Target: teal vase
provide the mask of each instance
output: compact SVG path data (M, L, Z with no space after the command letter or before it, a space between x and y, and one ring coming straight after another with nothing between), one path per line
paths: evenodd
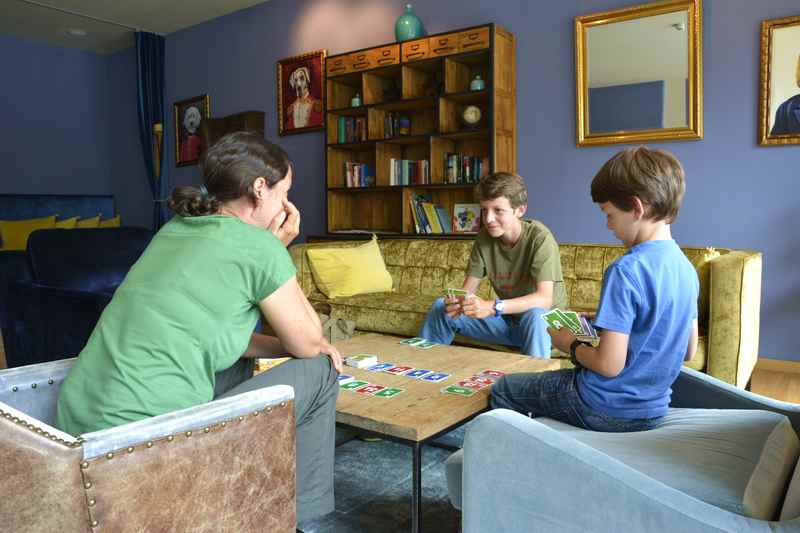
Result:
M395 24L395 30L396 40L399 42L415 39L424 35L425 31L421 20L416 15L414 12L411 4L406 4L404 12L397 20Z

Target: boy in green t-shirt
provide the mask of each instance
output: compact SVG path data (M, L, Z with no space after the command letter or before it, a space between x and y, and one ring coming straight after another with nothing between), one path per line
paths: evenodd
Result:
M539 221L521 219L527 208L527 191L524 181L519 175L506 172L497 172L482 179L477 188L482 215L483 225L474 243L462 288L469 295L462 299L451 297L439 299L432 305L419 336L437 343L450 344L456 333L484 341L521 347L522 353L543 358L550 358L551 340L546 331L546 324L540 317L554 307L566 307L566 294L564 289L558 245L549 229ZM485 300L475 295L483 276L488 277L498 297L494 300Z

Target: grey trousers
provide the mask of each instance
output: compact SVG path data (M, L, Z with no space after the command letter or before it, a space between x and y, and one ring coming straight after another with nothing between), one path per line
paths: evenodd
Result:
M338 392L337 373L327 356L322 355L312 359L291 359L253 378L254 359L240 359L235 365L216 375L215 398L229 396L273 385L284 384L292 386L295 394L296 440L296 492L297 522L301 523L334 511L334 467L335 411Z

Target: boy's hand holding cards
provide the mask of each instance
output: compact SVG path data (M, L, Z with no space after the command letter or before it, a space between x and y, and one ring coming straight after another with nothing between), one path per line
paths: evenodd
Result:
M569 329L575 336L581 340L593 340L598 338L596 331L589 321L583 316L573 311L562 311L557 308L541 316L549 326L557 330L564 328Z

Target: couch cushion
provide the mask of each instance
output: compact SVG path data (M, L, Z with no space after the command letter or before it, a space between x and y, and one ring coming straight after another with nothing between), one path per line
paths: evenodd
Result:
M52 215L46 217L22 220L0 220L0 250L7 251L20 251L26 249L28 240L31 233L37 230L55 227L56 215Z
M389 334L412 337L417 335L427 312L436 297L431 296L396 293L381 293L337 298L332 300L326 299L323 295L316 293L308 296L311 303L327 303L331 305L332 313L336 313L337 317L355 321L357 330L379 332Z
M787 491L781 511L780 520L789 520L800 517L800 461L795 467L794 472Z
M387 270L375 237L371 241L362 245L345 248L323 248L309 249L307 253L314 279L316 284L325 295L332 298L391 291L393 286L391 276Z
M764 520L775 519L783 498L786 485L800 453L800 442L786 416L766 411L746 410L678 409L672 408L661 425L653 430L635 433L604 433L582 430L544 417L537 420L578 440L673 488L713 505L738 514Z

